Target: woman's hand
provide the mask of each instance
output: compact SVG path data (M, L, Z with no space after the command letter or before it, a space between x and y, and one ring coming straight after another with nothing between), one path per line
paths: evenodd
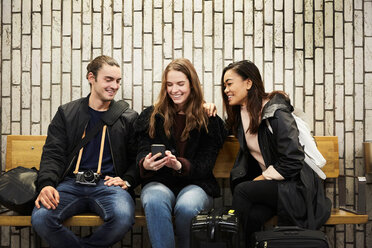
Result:
M207 114L209 117L213 116L215 117L217 113L217 111L216 107L214 103L204 103L203 106L204 110Z
M165 165L167 161L167 157L161 158L163 159L155 160L161 156L161 153L155 154L153 157L151 152L145 158L143 162L143 167L147 170L149 170L156 171L160 169Z
M166 166L173 169L177 171L181 169L182 168L182 164L177 160L176 156L174 156L171 152L167 150L166 152L165 150L165 156L166 154L165 158L167 159Z

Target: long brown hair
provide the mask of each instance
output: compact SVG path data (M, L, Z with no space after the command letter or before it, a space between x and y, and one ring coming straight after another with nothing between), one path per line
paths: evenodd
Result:
M174 123L174 117L177 112L176 106L167 93L167 75L169 71L173 70L181 72L185 74L190 83L190 94L184 106L183 112L186 114L186 124L181 136L181 140L184 141L188 139L190 131L196 128L199 130L203 127L207 130L208 119L203 107L204 99L203 94L198 76L194 67L188 59L181 58L172 61L165 69L162 76L162 86L157 101L154 106L154 110L150 118L149 129L149 134L151 138L155 138L155 116L158 114L164 118L164 131L169 139L171 136L171 128Z
M232 70L236 73L241 76L243 80L249 79L252 81L252 85L248 92L247 96L246 101L247 110L249 114L251 119L250 124L248 131L252 134L257 133L259 128L262 105L262 100L269 98L269 94L266 93L262 79L259 71L255 64L247 60L236 62L230 64L224 68L221 81L223 87L221 87L224 106L227 113L227 124L232 130L235 135L237 134L237 128L240 121L240 111L241 107L240 105L232 106L229 105L227 96L224 92L225 88L224 81L224 75L228 70Z

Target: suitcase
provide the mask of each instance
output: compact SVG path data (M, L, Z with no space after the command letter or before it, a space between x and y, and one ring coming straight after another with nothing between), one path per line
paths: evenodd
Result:
M191 248L232 248L239 247L239 225L237 216L234 214L234 210L230 210L226 208L220 208L218 209L213 209L209 211L202 211L196 216L192 219L191 226L191 243Z
M299 248L297 247L306 248L328 248L328 241L326 236L322 231L304 229L296 226L279 226L281 227L276 227L272 230L268 231L255 232L253 235L253 241L250 247L259 248L263 247L272 248Z

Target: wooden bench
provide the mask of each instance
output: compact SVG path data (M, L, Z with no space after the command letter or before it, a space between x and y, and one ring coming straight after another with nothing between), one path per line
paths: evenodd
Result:
M332 208L332 214L325 225L348 224L363 224L368 222L368 215L346 210L342 207L344 203L345 194L343 193L346 189L344 184L345 180L341 180L342 177L339 177L339 163L338 142L337 137L331 136L315 136L320 151L327 161L327 164L322 168L328 178L334 178L339 179L339 184L340 208ZM43 146L45 142L46 136L9 135L7 139L6 162L6 166L5 170L7 171L18 166L31 167L39 167L40 160ZM222 149L219 153L214 170L214 174L216 178L229 178L231 169L235 160L236 155L239 149L239 145L237 139L233 137L228 137ZM70 226L97 226L103 223L100 217L93 214L80 214L72 217L65 221L63 225ZM0 215L0 226L31 226L31 216L20 216L13 212L9 211ZM145 226L146 222L143 211L139 208L135 214L135 221L136 225ZM359 203L365 201L365 190L363 195L359 194L359 198L362 199ZM359 206L362 211L364 206ZM363 186L363 181L359 184Z

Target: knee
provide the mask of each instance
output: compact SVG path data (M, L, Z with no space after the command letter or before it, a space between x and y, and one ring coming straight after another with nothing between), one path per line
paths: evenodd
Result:
M46 209L42 207L39 209L35 208L33 211L31 218L31 223L33 227L36 231L38 231L43 227L49 226L50 227L52 223L56 223L55 220L51 214L51 210Z
M179 216L185 217L189 219L193 218L195 216L204 208L199 205L191 204L176 204L174 211L176 218Z
M144 208L144 209L149 208L164 208L171 209L172 207L172 201L174 200L174 196L172 192L165 186L160 184L155 184L148 187L146 187L142 190L141 197L141 201Z
M233 196L236 197L240 197L242 196L246 189L245 185L241 183L237 185L236 185L233 192Z
M204 199L206 200L192 201L178 201L175 206L174 211L176 217L178 216L182 216L190 218L190 219L198 214L201 210L205 210L210 208L211 206L208 199Z

